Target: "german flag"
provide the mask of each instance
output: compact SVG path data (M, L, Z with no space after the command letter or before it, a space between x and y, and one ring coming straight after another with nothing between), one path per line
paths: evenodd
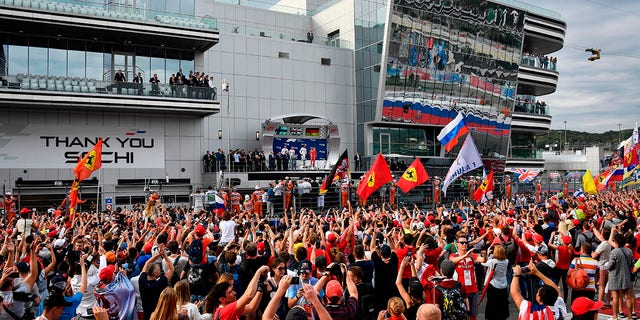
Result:
M404 193L408 193L412 189L417 186L422 184L428 180L429 176L426 171L420 160L417 157L414 161L407 169L400 178L397 183L397 185Z
M328 192L328 188L333 184L334 179L343 179L349 176L349 163L348 152L346 149L341 155L336 163L332 168L329 174L325 179L323 183L320 188L320 195L324 194Z
M383 156L379 153L376 159L370 169L363 177L357 189L357 193L361 199L366 200L372 193L385 184L392 180L392 175L388 166Z
M77 179L81 181L89 177L91 173L97 170L101 167L102 161L102 143L103 141L101 137L94 146L78 163L73 170Z

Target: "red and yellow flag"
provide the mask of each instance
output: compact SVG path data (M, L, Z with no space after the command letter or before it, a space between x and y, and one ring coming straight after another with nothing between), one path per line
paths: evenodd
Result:
M481 202L482 198L489 192L494 190L494 183L493 178L494 174L493 169L486 177L483 181L481 185L477 188L474 194L474 198L477 202Z
M81 181L89 177L91 173L97 170L101 167L102 161L102 138L100 138L93 148L80 160L73 170L77 179Z
M624 168L631 168L631 169L637 165L638 165L639 161L638 153L639 145L635 145L635 146L631 148L627 154L625 154L624 159Z
M405 171L398 181L397 185L404 193L408 193L412 189L417 186L422 184L428 180L429 176L426 171L420 160L421 159L416 158L412 164Z
M359 185L357 189L357 193L359 197L365 200L375 191L382 186L392 180L392 175L387 163L381 153L379 153L376 159L368 172L364 176Z

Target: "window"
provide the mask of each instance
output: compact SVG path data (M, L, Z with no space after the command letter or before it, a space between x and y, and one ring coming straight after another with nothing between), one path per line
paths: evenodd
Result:
M328 45L334 47L340 47L340 33L339 29L328 34L327 38Z
M278 55L279 59L280 58L288 59L289 57L289 53L287 52L279 52Z
M321 64L326 66L330 66L331 64L331 59L329 58L321 58Z

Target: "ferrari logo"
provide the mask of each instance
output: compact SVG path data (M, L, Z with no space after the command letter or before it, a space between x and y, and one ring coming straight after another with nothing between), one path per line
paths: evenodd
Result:
M371 188L374 187L375 183L375 172L372 172L368 179L367 186Z
M405 172L402 177L405 180L412 182L417 182L417 173L415 168L413 167L409 167Z
M96 157L96 152L95 150L91 150L87 155L87 158L85 164L84 164L86 168L92 171L94 170L95 159Z

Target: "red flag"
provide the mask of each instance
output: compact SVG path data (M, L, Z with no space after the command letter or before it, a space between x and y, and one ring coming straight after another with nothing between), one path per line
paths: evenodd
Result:
M428 180L429 176L426 171L421 162L417 157L414 161L407 169L400 178L397 183L397 185L404 193L408 193L412 189L417 186L422 184Z
M365 200L376 190L385 184L392 180L392 175L387 163L380 152L370 169L363 177L357 189L357 193L361 198Z
M102 155L102 138L100 138L93 148L81 159L78 163L73 170L78 180L81 181L89 177L93 171L97 170L101 167L102 161L101 157Z
M486 194L486 193L491 191L494 189L493 176L494 175L493 170L486 176L486 177L480 186L476 190L474 194L474 197L477 202L480 202L482 199Z
M329 174L325 179L322 184L320 188L320 195L327 193L329 189L333 183L334 179L342 179L346 178L350 176L348 152L346 149L341 155L336 163L332 168Z
M624 157L624 167L627 168L632 168L639 163L638 152L638 145L632 147L629 151Z

